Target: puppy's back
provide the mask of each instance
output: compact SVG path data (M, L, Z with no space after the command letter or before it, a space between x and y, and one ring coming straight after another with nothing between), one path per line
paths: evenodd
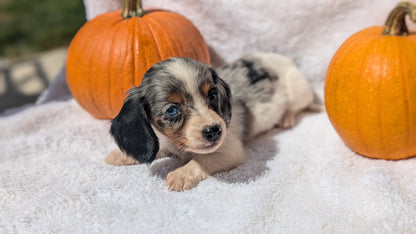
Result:
M252 118L251 132L250 136L254 136L260 133L271 129L276 125L286 128L291 127L295 124L294 117L302 110L308 107L313 102L314 98L313 89L307 80L290 59L282 55L271 53L255 53L241 58L229 64L217 69L217 73L229 84L233 98L237 100L242 101L249 111Z

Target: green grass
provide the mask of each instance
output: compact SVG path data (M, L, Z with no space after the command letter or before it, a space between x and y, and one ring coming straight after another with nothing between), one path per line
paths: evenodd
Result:
M82 0L0 0L0 57L9 57L13 58L50 49L68 45L78 29L86 22L84 5Z

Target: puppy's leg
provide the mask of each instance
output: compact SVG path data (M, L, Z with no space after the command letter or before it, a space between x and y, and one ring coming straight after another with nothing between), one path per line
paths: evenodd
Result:
M242 164L245 159L245 152L242 143L239 139L228 137L227 138L221 147L215 152L209 154L199 155L196 156L185 165L173 171L168 174L165 183L169 190L176 191L181 191L190 189L196 186L201 181L219 172L229 170Z
M287 72L286 83L287 87L288 103L287 110L281 121L281 126L284 128L290 128L294 126L297 122L297 118L300 113L306 109L313 103L314 99L314 95L313 88L304 76L302 72L293 66L294 67L289 68Z
M129 156L128 156L124 153L118 148L114 150L105 158L104 162L107 164L115 166L130 165L134 165L139 164L139 162L133 158Z
M297 120L297 113L289 112L287 112L283 117L280 124L279 125L281 128L286 129L293 127L296 124Z
M122 152L119 148L118 148L114 150L105 158L104 162L109 165L117 166L130 165L135 165L140 164L140 162ZM163 152L161 151L156 155L156 159L160 158L165 157L165 154L161 153Z

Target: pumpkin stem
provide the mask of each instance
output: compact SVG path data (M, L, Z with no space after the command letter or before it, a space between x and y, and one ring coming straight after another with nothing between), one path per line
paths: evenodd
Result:
M124 19L130 18L133 17L141 17L147 13L142 9L142 1L140 0L124 0L124 4L122 14L121 14Z
M409 15L409 17L412 22L416 22L416 5L412 3L408 2L400 2L390 13L387 19L382 31L383 35L400 36L408 35L408 29L406 25L405 18L406 15Z

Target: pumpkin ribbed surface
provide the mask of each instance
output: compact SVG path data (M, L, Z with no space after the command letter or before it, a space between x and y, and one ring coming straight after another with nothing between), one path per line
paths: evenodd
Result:
M382 34L382 27L370 27L355 34L342 44L334 56L328 68L325 89L325 104L330 121L347 146L362 155L374 158L393 159L401 159L416 156L416 35L398 36L387 36Z
M161 11L150 12L140 17L122 18L122 10L103 14L86 23L77 33L73 39L68 50L66 65L67 73L67 82L73 96L81 106L94 116L98 118L114 118L118 113L126 96L126 91L134 86L140 85L143 75L153 64L170 57L177 57L182 56L192 58L208 64L210 60L208 48L202 36L196 27L186 18L176 13Z

